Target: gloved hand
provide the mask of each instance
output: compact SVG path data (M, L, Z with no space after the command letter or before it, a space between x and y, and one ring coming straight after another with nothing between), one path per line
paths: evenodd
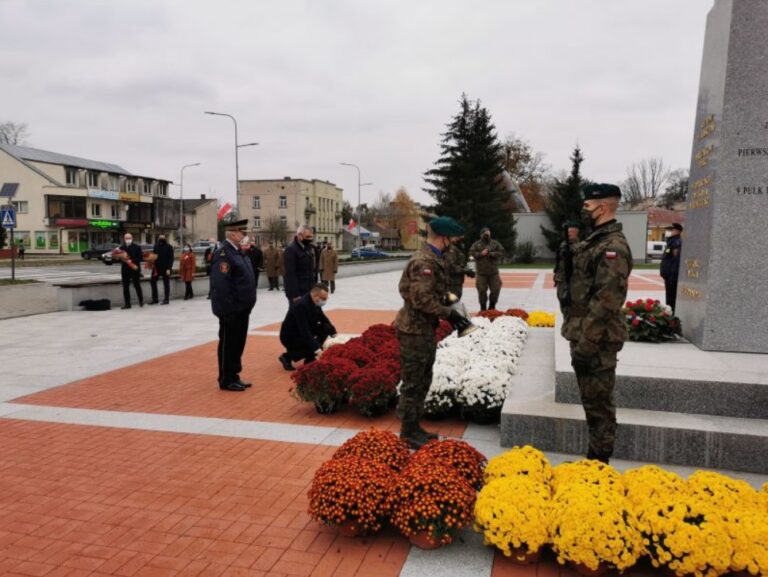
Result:
M579 356L573 355L572 358L572 366L577 377L580 377L588 374L592 367L592 363L591 359Z
M476 272L470 269L466 269L464 272L464 273L467 277L472 278L474 279L476 276Z
M469 326L470 322L456 310L452 310L447 320L451 324L454 329L459 331L463 330Z

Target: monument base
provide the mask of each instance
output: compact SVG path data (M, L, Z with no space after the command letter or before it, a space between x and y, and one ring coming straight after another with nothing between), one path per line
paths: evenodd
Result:
M740 471L768 474L768 421L765 416L768 394L768 357L735 353L706 353L687 343L662 344L628 343L620 354L616 390L618 428L614 457L628 460ZM557 329L532 329L509 395L503 407L501 421L501 445L507 447L530 444L542 450L585 455L587 447L587 429L568 355L568 345Z

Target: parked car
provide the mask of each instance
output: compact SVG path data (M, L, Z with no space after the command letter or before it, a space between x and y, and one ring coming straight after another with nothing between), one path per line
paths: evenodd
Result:
M111 250L100 255L99 258L104 264L108 265L112 265L114 262L112 253L114 249ZM153 249L155 245L149 244L140 244L140 247L145 258Z
M81 256L83 259L90 260L94 258L98 258L105 252L110 251L110 252L119 246L117 243L103 243L92 246L86 250L81 252Z
M208 240L197 240L192 246L192 253L203 254L209 247L213 247L216 243L213 243Z
M651 259L661 259L667 244L663 241L648 241L647 244L647 257Z
M381 250L374 246L364 246L362 247L353 249L351 253L352 258L370 259L381 258L386 258L392 256L387 253Z

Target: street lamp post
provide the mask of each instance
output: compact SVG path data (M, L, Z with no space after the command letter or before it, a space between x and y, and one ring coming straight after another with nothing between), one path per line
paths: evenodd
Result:
M360 221L361 199L361 189L362 185L361 180L361 172L359 166L355 164L351 163L340 162L339 164L341 165L355 168L357 170L358 180L358 191L357 216L357 226L358 232L355 243L355 247L359 249L360 243L361 225ZM373 183L364 183L368 185Z
M194 163L192 164L185 165L181 168L180 179L180 206L179 229L179 246L180 250L183 250L183 186L184 169L191 167L198 166L202 163Z
M236 180L236 205L239 205L240 188L239 173L239 148L250 146L255 146L259 144L258 142L247 143L242 145L238 144L238 137L237 122L234 116L229 114L209 111L205 111L205 114L211 115L224 116L232 119L234 125L235 147L235 158Z

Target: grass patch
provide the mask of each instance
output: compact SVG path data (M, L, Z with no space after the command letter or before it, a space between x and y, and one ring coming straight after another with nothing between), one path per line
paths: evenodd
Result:
M0 279L0 286L11 286L27 284L38 283L39 281L32 279L14 279L16 280L8 279Z

